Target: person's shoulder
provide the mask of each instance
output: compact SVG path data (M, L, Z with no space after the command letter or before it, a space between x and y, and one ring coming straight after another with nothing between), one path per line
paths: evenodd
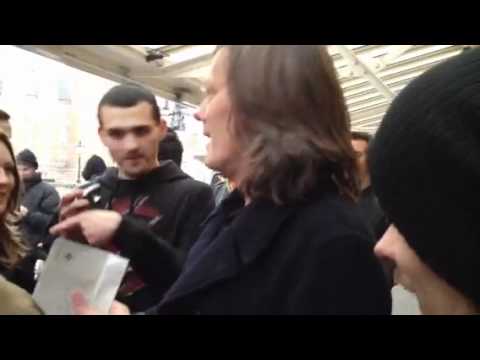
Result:
M360 216L357 204L335 193L331 193L324 196L299 207L295 217L294 225L304 229L303 232L322 234L322 238L326 239L349 238L355 238L368 239L369 235L367 228Z
M40 315L41 312L34 302L32 296L22 289L10 282L6 280L2 277L0 277L0 315Z
M180 187L184 191L191 193L199 193L207 191L211 192L211 186L203 182L197 180L193 178L189 175L184 172L179 168L176 178L173 178L172 185Z
M48 194L58 194L58 192L54 186L50 183L42 180L42 181L38 183L36 187L32 188L33 189L37 189L35 190L44 194L44 196Z
M307 218L316 219L322 219L323 221L327 221L338 218L355 218L358 213L357 204L353 201L337 193L325 193L323 196L317 197L299 207Z
M190 178L185 178L178 182L178 186L177 190L185 196L185 199L189 199L192 201L201 201L207 204L214 204L214 195L211 187L207 184L189 177Z
M209 190L211 191L211 187L207 184L203 182L196 180L190 177L191 178L187 178L183 179L185 185L193 191L198 192Z

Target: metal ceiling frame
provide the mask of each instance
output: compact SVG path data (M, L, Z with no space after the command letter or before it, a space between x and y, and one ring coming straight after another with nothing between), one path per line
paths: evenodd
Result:
M178 100L178 93L182 88L177 89L175 86L169 85L165 76L155 79L155 86L148 82L131 75L131 70L128 66L112 65L107 63L93 53L87 53L81 51L90 45L16 45L16 46L63 63L73 67L119 83L135 83L143 86L147 88L157 95L166 99L175 101ZM125 45L102 45L109 52L119 56L128 56L143 64L145 61L146 51L137 46ZM182 101L189 107L198 102L198 96L193 96L186 92L182 94ZM189 82L193 86L199 86L193 82Z
M195 48L203 45L162 45L152 49L141 45L16 45L22 48L53 59L74 67L120 83L131 82L143 85L165 99L176 101L180 98L183 104L193 107L202 100L202 82L206 77L214 53L207 53ZM392 100L410 81L433 66L461 52L465 45L330 45L328 48L338 72L341 86L344 92L354 128L375 129ZM159 49L164 57L147 61L149 50ZM188 53L192 47L192 54Z
M394 98L394 94L387 85L385 85L381 79L377 75L375 71L371 68L367 62L361 59L350 49L344 45L336 45L335 47L341 55L346 61L348 66L353 74L356 76L362 76L366 78L386 99L390 100Z

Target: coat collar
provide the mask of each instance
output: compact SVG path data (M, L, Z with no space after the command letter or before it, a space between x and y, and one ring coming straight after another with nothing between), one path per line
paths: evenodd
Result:
M42 178L41 173L35 172L33 176L29 179L28 180L24 180L24 185L26 190L28 190L41 182L42 182Z
M163 303L168 303L174 300L205 288L226 279L235 277L245 265L252 263L270 244L288 217L292 215L295 207L278 206L267 200L258 200L243 208L243 200L239 192L233 192L212 214L207 220L202 235L190 252L184 270L170 290L165 296ZM240 212L230 224L224 227L227 218L236 211Z

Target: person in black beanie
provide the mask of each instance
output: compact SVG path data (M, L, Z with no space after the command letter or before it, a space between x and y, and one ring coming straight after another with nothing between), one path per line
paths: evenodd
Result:
M86 163L82 172L82 176L86 181L90 181L100 176L104 173L107 168L105 163L102 158L96 155L92 155Z
M32 151L25 149L16 156L20 176L24 186L24 192L21 199L22 227L28 240L32 245L36 246L44 240L48 235L48 227L60 203L60 198L58 193L53 186L43 181L41 173L37 172L38 166L37 158Z
M477 217L480 212L480 193L477 188L480 183L480 49L473 49L438 65L411 82L394 101L387 113L377 133L369 154L372 184L382 207L393 224L375 248L377 256L395 261L395 280L416 295L423 314L477 314L480 308L480 222Z
M163 161L172 160L180 169L182 164L183 150L184 152L183 146L176 133L172 128L167 128L167 133L164 139L159 143L158 160Z

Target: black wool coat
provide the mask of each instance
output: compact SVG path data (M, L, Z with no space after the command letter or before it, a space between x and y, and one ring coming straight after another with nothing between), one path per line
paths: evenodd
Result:
M310 314L325 315L329 314L358 315L373 314L390 315L392 303L390 292L380 265L373 252L373 242L356 205L344 199L334 191L311 194L308 201L294 206L278 206L267 200L257 200L245 207L240 193L235 191L207 219L202 234L191 250L179 277L170 288L159 305L149 310L146 314L216 314L237 315L241 314L260 315Z

